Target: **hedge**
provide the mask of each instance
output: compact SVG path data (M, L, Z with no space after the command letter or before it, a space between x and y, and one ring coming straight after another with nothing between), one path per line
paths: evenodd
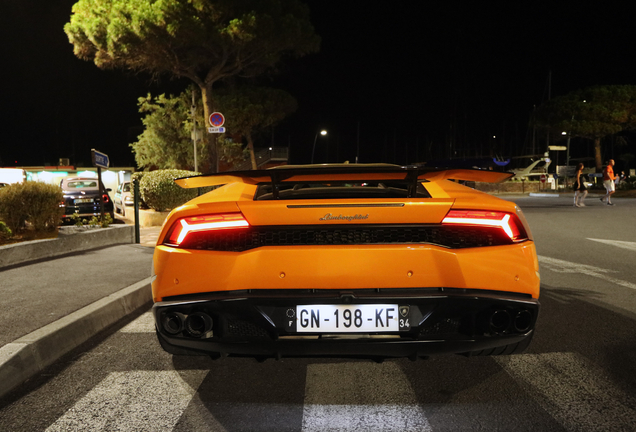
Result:
M37 230L50 230L59 225L64 210L60 205L63 201L63 192L59 186L33 181L12 184L0 189L0 218L14 234L25 228L27 221Z
M185 170L169 169L146 172L140 180L140 194L142 199L148 207L157 211L168 211L183 204L196 197L198 193L197 189L183 189L173 181L178 178L199 175L200 173Z

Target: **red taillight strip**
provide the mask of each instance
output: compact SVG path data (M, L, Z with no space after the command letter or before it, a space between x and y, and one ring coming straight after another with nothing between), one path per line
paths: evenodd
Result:
M442 221L443 224L475 225L502 228L511 240L519 240L521 235L518 225L511 215L505 212L487 211L463 210L451 210Z
M238 228L244 228L249 227L249 223L245 219L242 214L226 214L208 215L183 218L178 220L174 225L167 241L172 244L179 245L185 240L188 235L193 232L208 231Z

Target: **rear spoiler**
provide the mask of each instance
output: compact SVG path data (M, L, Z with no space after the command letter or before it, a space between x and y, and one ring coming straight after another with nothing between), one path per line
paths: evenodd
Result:
M412 166L401 166L386 164L329 164L325 165L311 165L293 166L289 165L263 170L257 170L226 172L175 179L175 183L184 188L208 187L238 182L255 185L272 184L275 196L280 184L284 182L337 181L348 181L353 182L375 180L406 180L409 184L409 196L415 196L418 181L424 180L435 182L448 179L494 183L502 182L514 176L514 173L472 169L452 169Z

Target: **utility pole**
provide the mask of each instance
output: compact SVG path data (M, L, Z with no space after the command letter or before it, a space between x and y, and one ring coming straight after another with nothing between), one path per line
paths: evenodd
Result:
M196 109L195 96L195 92L193 89L192 94L191 116L192 118L192 132L191 136L193 141L194 159L194 171L198 173L197 152L197 134L198 132L196 126Z

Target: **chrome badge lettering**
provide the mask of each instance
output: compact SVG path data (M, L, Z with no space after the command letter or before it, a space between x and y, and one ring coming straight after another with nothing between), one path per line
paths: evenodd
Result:
M325 216L319 219L321 221L345 220L349 222L356 220L363 220L368 219L369 215L369 214L364 215L358 214L350 216L351 215L344 215L344 216L341 214L337 216L335 216L331 213L327 213Z

